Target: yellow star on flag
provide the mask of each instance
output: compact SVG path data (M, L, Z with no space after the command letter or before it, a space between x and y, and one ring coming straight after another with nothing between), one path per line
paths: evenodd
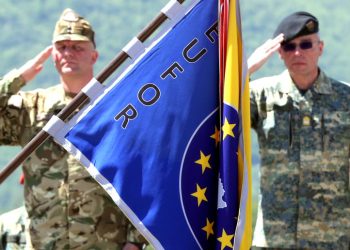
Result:
M195 162L196 163L202 166L202 175L207 167L208 168L210 169L211 167L209 163L209 160L211 156L210 154L206 156L201 150L200 153L200 159Z
M202 201L208 201L205 195L206 189L208 188L203 188L203 189L197 184L196 183L197 189L197 191L196 192L191 194L193 196L197 198L198 206L199 207Z
M237 124L230 124L227 119L226 117L225 120L223 127L222 125L223 136L223 140L227 137L225 136L230 136L235 137L234 132L233 134L233 130L236 125Z
M220 132L215 125L215 130L214 134L209 137L212 138L216 141L215 142L216 147L220 141Z
M206 232L207 238L208 239L212 233L213 236L214 234L213 228L214 222L215 221L211 222L209 221L207 217L206 222L206 226L205 226L201 229Z
M233 234L231 235L227 235L225 230L223 228L222 235L220 238L218 238L219 243L220 241L221 243L221 250L222 250L226 247L230 247L228 248L233 249L233 245L232 242L231 242L234 236Z

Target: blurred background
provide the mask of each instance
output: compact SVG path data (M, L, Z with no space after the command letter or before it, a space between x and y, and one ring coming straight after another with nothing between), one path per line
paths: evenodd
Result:
M38 0L17 0L15 4L12 0L1 0L2 6L0 10L0 77L12 69L20 66L50 44L55 23L63 10L68 7L73 9L89 20L95 29L97 46L100 56L95 68L95 76L117 55L119 51L151 21L169 0L135 0L131 1L113 0L94 1L90 0L64 0L60 1ZM324 54L321 59L320 65L328 75L343 81L350 81L350 77L346 74L348 66L348 57L350 53L350 47L348 43L350 36L347 26L350 22L350 16L348 12L350 8L350 1L336 0L331 1L321 0L288 0L284 1L274 0L265 1L257 0L245 0L241 3L242 30L245 53L248 56L261 44L272 36L276 27L282 18L295 11L304 10L312 13L320 20L320 34L325 43ZM20 168L0 186L0 214L23 205L23 190L19 182L19 177L21 172ZM26 90L42 87L43 88L58 83L58 76L50 59L38 77L25 87ZM255 134L252 130L253 148L253 200L254 218L256 208L259 186L259 153ZM284 67L276 54L259 72L253 74L252 79L268 75L280 73ZM0 170L19 152L20 147L0 147Z

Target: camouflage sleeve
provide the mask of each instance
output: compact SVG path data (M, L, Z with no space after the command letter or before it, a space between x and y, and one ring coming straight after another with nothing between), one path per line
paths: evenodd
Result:
M139 233L137 229L129 222L127 232L127 242L135 243L140 244L148 244L147 240L143 237L141 233Z
M254 130L255 129L257 128L258 118L259 120L258 114L258 110L257 103L254 91L251 88L250 90L250 110L251 122L251 126Z
M0 145L19 145L20 137L22 129L20 125L23 121L23 117L24 113L22 109L23 100L21 96L17 94L20 88L24 86L25 82L17 70L13 70L6 74L0 81Z
M21 76L19 72L15 69L5 75L0 81L0 91L1 97L10 95L15 94L25 85L25 81L24 80Z

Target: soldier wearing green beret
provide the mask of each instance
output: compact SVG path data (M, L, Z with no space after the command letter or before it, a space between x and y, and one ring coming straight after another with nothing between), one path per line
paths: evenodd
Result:
M275 38L268 41L256 50L248 60L248 66L250 74L258 70L273 53L277 50L287 69L280 74L255 80L250 83L251 101L251 122L258 135L261 159L260 178L260 199L252 249L289 249L350 250L350 169L349 165L350 145L350 87L348 83L341 82L327 76L325 72L317 64L323 52L324 44L319 35L319 23L316 17L306 12L296 12L286 17L278 26L274 34Z
M28 241L25 249L140 249L146 241L135 229L99 184L93 179L82 165L51 139L42 144L23 164L24 178L25 205L29 218L30 243ZM89 22L71 9L66 9L57 22L53 36L53 43L34 58L21 67L8 73L0 82L0 145L19 145L24 146L40 131L50 118L61 110L93 77L93 67L98 57L93 30ZM51 54L60 78L60 84L46 89L39 89L26 92L19 90L37 75Z

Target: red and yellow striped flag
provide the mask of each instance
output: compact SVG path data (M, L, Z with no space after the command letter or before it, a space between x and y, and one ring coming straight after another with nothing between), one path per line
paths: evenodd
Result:
M238 171L238 191L239 207L236 230L235 231L233 249L247 250L251 248L252 228L252 215L251 192L251 153L250 130L250 114L249 87L247 65L243 53L243 48L240 15L239 0L220 0L219 5L219 28L220 40L219 44L220 58L220 87L222 104L221 111L222 128L225 126L226 121L231 124L229 120L231 109L238 113L239 121ZM233 151L221 149L222 154L230 154ZM228 158L223 155L223 159ZM225 135L223 131L223 140Z

